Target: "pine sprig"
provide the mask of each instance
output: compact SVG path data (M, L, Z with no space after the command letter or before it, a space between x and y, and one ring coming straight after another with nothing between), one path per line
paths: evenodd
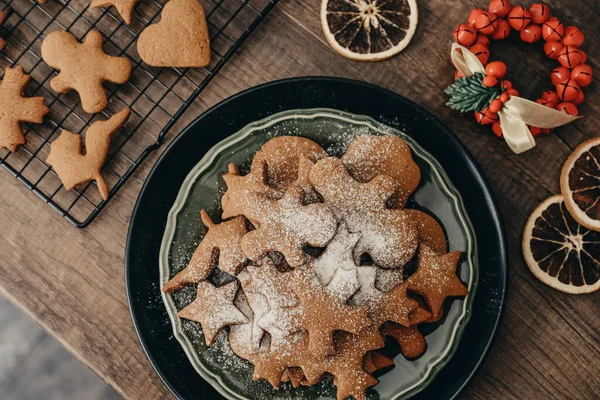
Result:
M482 81L486 74L480 73L474 73L473 75L457 79L456 82L446 88L444 92L450 96L450 98L446 105L453 109L463 112L473 111L475 110L480 111L487 107L490 103L502 93L500 87L486 87Z

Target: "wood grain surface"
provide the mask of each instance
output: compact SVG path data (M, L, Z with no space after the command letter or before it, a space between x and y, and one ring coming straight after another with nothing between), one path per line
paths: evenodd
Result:
M522 155L516 155L486 127L478 126L471 115L460 115L444 106L446 99L442 89L452 81L453 69L449 61L451 34L456 25L466 19L471 8L486 5L485 1L432 0L419 2L419 25L413 41L405 51L390 60L374 63L360 63L344 59L329 48L321 32L318 0L282 0L168 135L169 142L192 120L209 106L244 89L276 79L307 75L341 76L370 82L393 90L426 108L452 129L471 151L488 177L499 201L508 233L510 257L510 287L507 307L498 338L483 368L462 397L466 399L596 399L600 391L600 295L568 296L545 286L534 278L525 265L520 251L522 229L529 214L542 200L559 191L559 175L562 164L574 147L584 140L597 135L600 122L600 86L597 78L585 91L586 101L580 109L583 119L538 139L536 148ZM4 170L0 171L0 294L5 295L125 397L131 399L166 398L170 396L142 352L135 335L127 307L124 283L124 256L127 227L134 203L144 180L164 146L148 159L89 228L81 231L73 227ZM549 73L556 63L544 57L541 44L523 45L517 38L493 46L493 58L507 62L511 81L524 97L534 99L551 87ZM587 35L583 50L589 53L589 63L595 71L600 71L598 18L600 7L599 0L577 1L552 1L552 12L568 25L576 25Z

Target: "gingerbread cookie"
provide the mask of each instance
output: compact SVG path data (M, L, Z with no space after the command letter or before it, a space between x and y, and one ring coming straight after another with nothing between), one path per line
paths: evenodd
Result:
M44 117L50 110L45 106L43 97L34 97L28 98L24 97L24 90L30 79L30 76L24 73L22 67L18 66L14 68L6 68L4 76L0 86L0 149L7 148L14 153L21 144L25 144L25 139L20 124L21 122L42 123Z
M77 91L80 97L83 110L88 113L96 113L102 111L107 106L107 96L102 82L108 81L118 84L123 84L129 79L131 72L131 64L126 57L116 57L110 56L103 51L103 36L97 31L93 30L88 33L83 43L79 43L76 37L65 31L59 31L49 34L44 40L41 47L42 58L49 66L60 71L58 75L51 80L50 84L53 90L59 93L65 93L71 90Z
M302 382L304 378L304 373L300 367L288 367L285 371L281 378L281 382L291 382L292 386L295 388L299 387Z
M160 21L153 25L149 26L140 34L137 45L139 55L143 61L152 66L161 67L204 67L210 63L210 42L207 24L203 7L197 0L170 0L163 8Z
M56 171L66 190L70 190L76 186L92 180L96 181L100 193L103 199L107 201L109 194L108 187L100 172L105 161L112 135L118 131L128 120L130 113L130 109L126 108L105 121L97 121L91 124L85 135L85 151L83 151L82 136L63 130L58 138L52 142L47 162Z
M206 343L209 347L213 344L217 334L225 326L249 323L248 319L233 303L238 290L238 284L235 282L231 282L218 288L206 280L198 283L197 298L187 306L178 312L178 317L198 322L201 324Z
M322 285L327 286L332 280L332 279L339 269L350 271L355 270L357 267L354 261L353 254L354 249L361 236L360 233L350 233L347 228L345 221L340 221L337 232L324 251L312 264L315 271Z
M123 19L126 24L131 24L133 11L137 0L93 0L90 4L90 8L99 8L103 7L114 6L117 10Z
M394 365L393 360L387 357L378 351L369 351L365 356L363 362L363 366L366 371L371 374Z
M261 294L257 295L250 292L247 293L242 290L239 290L235 299L234 304L244 315L249 321L242 324L231 325L228 338L230 347L235 354L244 359L248 360L252 360L255 354L261 349L261 345L265 336L264 330L258 326L257 322L268 309L268 302ZM240 277L246 272L241 271ZM244 282L241 278L239 282Z
M288 185L297 180L299 176L299 167L301 159L305 158L304 164L305 170L307 165L311 165L317 161L327 156L327 153L316 143L311 140L302 137L294 136L280 136L272 139L265 143L255 155L252 162L251 171L258 167L263 163L267 165L267 184L272 187L281 190L285 189Z
M8 10L0 10L0 25L3 23L8 15ZM5 47L6 43L1 37L0 39L0 50L1 50Z
M432 316L428 322L433 322L439 320L443 314L443 302L447 297L464 296L468 295L468 290L460 280L456 274L457 265L460 255L458 251L440 255L437 254L428 246L424 244L420 246L417 269L415 273L408 278L407 283L409 290L420 294L424 297L431 312Z
M242 248L247 257L252 260L258 260L268 252L275 251L281 252L290 266L297 267L305 262L306 256L303 250L305 245L317 247L324 247L334 235L337 227L337 220L329 208L319 203L304 205L302 203L303 192L298 186L292 186L280 200L275 200L265 197L247 205L244 214L257 228L244 236L241 243Z
M387 323L380 329L383 335L392 337L397 341L400 346L402 354L408 358L415 358L422 354L426 348L426 342L423 336L419 331L416 325L413 325L408 327L393 323Z
M341 159L344 165L354 179L360 182L368 182L380 175L388 175L394 179L394 192L389 201L394 208L404 207L408 198L417 187L420 181L420 172L419 168L412 158L410 147L399 137L392 135L377 136L371 135L363 135L354 139Z
M405 212L409 214L411 218L415 221L419 234L419 243L428 245L433 251L439 254L447 253L447 241L445 233L439 223L431 216L425 212L414 209L406 209Z
M210 276L217 263L221 270L233 276L237 275L246 264L247 260L240 246L241 239L248 231L243 217L238 217L215 225L205 210L201 210L201 219L208 231L196 249L187 267L166 283L162 289L165 293L177 290L190 283L196 283L206 279Z
M412 257L416 251L418 239L418 233L415 222L402 210L391 210L386 207L386 201L395 191L396 186L393 179L384 175L379 175L368 183L361 183L352 178L338 158L330 157L321 160L313 167L310 173L310 180L317 191L323 197L325 204L331 208L339 220L345 220L351 232L358 232L362 235L355 249L355 259L357 263L363 253L368 253L378 266L386 268L397 268L406 264Z

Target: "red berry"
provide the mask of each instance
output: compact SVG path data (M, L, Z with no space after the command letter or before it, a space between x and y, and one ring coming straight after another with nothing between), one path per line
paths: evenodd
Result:
M555 106L559 101L560 100L556 92L555 92L551 90L547 90L542 94L541 99L542 101L551 103Z
M454 38L458 44L466 47L471 46L475 42L477 35L474 29L470 25L466 24L460 24L455 30L453 34Z
M563 103L559 103L556 107L556 110L565 112L570 115L575 116L579 115L578 114L578 110L574 103L568 102L561 102Z
M509 96L518 96L519 94L519 93L516 89L512 88L510 88L506 90L506 94L507 92Z
M562 42L554 41L547 41L544 46L544 51L545 53L549 58L554 60L557 59L559 54L562 50L564 46Z
M508 15L508 21L511 27L516 30L519 31L527 26L531 22L532 18L530 12L521 6L515 6Z
M474 45L470 47L470 51L478 58L483 65L486 65L490 55L490 52L488 48L480 44L474 44Z
M537 136L541 133L541 129L537 127L529 126L529 129L532 135L532 136L536 137Z
M532 17L532 22L536 24L541 24L547 21L550 17L550 11L548 6L541 3L537 3L530 6L529 11Z
M496 40L502 40L509 36L511 29L510 25L506 20L502 19L501 19L499 20L498 21L498 25L496 31L492 34L492 38Z
M474 112L475 117L477 122L482 125L491 124L499 120L497 113L493 113L488 109L490 108L486 107L480 112L476 110Z
M501 79L506 75L507 69L507 68L504 62L498 61L493 61L495 62L490 62L485 68L485 72L487 76L493 76L499 79Z
M581 91L579 85L572 79L565 79L559 83L556 87L556 91L560 99L564 101L571 101L575 100Z
M477 16L475 22L475 26L478 32L486 35L490 35L494 33L498 25L498 18L494 14L490 14L485 11Z
M503 134L500 122L498 121L492 125L492 129L496 136L500 138L503 137Z
M534 43L541 39L541 28L539 25L535 24L531 24L521 30L520 33L521 40L527 43Z
M552 70L551 75L551 80L553 85L556 86L562 81L571 77L571 71L567 68L561 66L556 68Z
M509 99L509 96L507 92L505 92L501 94L500 99L502 103L506 103Z
M561 41L564 36L564 30L565 32L564 25L556 18L552 18L542 24L542 35L545 41Z
M474 44L480 44L486 47L489 47L490 43L490 42L489 38L485 35L478 33L477 36L477 38Z
M563 66L567 68L573 68L581 64L582 56L581 51L577 47L573 46L567 45L559 52L558 59L559 63Z
M478 15L485 12L485 10L478 8L473 8L468 18L468 23L473 26L475 26L475 22Z
M497 113L501 110L502 106L503 103L498 99L495 99L491 101L488 107L489 111L493 113Z
M571 76L577 83L581 87L585 87L589 85L592 81L592 68L587 64L580 64L571 71Z
M494 76L485 76L483 80L483 85L487 87L495 87L498 82L497 78Z
M507 16L511 9L511 6L508 0L492 0L489 4L488 8L488 12L497 16L501 18Z
M569 45L579 47L583 44L584 40L584 35L577 27L573 26L568 26L565 30L563 41L564 45Z
M582 104L583 104L584 100L584 95L583 91L580 91L576 99L573 100L573 103L578 106Z

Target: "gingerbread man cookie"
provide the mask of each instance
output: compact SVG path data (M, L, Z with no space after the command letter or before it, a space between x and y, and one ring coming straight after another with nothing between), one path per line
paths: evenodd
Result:
M205 210L201 210L201 219L208 231L196 249L187 267L166 283L161 290L165 292L171 292L180 288L189 283L196 283L206 279L210 276L217 263L221 270L233 276L237 275L246 264L247 260L240 246L241 239L248 231L243 217L238 217L215 225Z
M126 122L130 114L130 109L126 108L113 116L107 121L97 121L91 124L85 135L85 153L83 150L82 137L64 129L58 138L52 143L47 161L57 173L66 190L70 190L76 186L92 180L95 180L103 200L108 200L109 191L106 183L100 172L105 161L110 144L111 136L119 130Z
M114 6L122 17L126 24L131 24L133 11L137 0L93 0L90 4L90 8L98 8L110 6Z
M163 8L160 21L147 27L140 35L137 44L138 52L142 60L151 66L162 67L204 67L210 63L210 42L208 29L203 7L197 0L170 0Z
M310 180L317 191L323 198L326 205L331 208L339 220L345 220L351 232L358 232L362 235L355 249L355 257L357 263L363 253L368 253L377 265L384 268L397 268L406 264L413 256L416 250L418 242L418 233L415 222L402 210L391 210L386 207L386 201L395 191L396 185L391 177L379 175L368 183L361 183L352 178L338 158L329 157L319 161L312 169L310 173Z
M65 31L59 31L49 34L44 40L41 47L42 58L49 66L60 71L58 75L51 80L50 84L53 90L59 93L65 93L71 90L77 91L80 97L83 110L88 113L96 113L102 111L107 106L107 96L102 82L108 81L118 84L123 84L129 79L131 72L131 64L126 57L116 57L110 56L103 51L103 36L97 31L93 30L88 33L83 43L79 43L76 37Z
M0 149L7 148L14 153L20 145L25 143L25 139L20 124L21 122L42 123L44 117L50 110L45 106L43 97L36 97L28 98L24 97L24 90L30 79L29 75L25 74L22 67L18 66L14 68L6 68L3 80L0 84Z
M233 304L238 290L238 286L237 282L231 282L218 288L208 281L203 281L198 283L197 297L193 302L178 312L178 317L198 322L201 324L206 343L209 347L213 344L218 333L225 326L249 323L248 318Z
M360 182L368 182L380 175L387 175L394 179L394 192L390 200L391 205L395 208L404 206L409 197L417 187L420 181L420 169L413 160L410 149L406 143L399 137L392 135L377 136L371 135L363 135L353 139L341 160L353 178Z

